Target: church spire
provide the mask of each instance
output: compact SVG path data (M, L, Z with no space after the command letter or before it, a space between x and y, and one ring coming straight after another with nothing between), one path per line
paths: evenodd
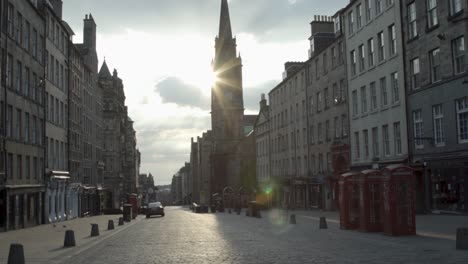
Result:
M219 30L219 35L218 35L220 39L226 38L228 39L232 39L232 34L230 18L229 12L228 1L226 0L222 0L221 5L220 21Z
M111 77L111 75L105 59L104 57L104 61L99 72L99 77L105 77L103 78Z

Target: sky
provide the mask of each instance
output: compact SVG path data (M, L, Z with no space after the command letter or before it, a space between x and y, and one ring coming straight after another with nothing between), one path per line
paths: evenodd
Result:
M91 13L97 25L97 49L100 65L105 59L111 71L115 68L123 81L129 115L135 122L134 127L137 132L137 144L142 156L140 172L153 174L156 185L170 183L173 175L190 159L190 138L195 138L211 128L210 109L210 91L213 74L210 67L214 54L214 40L219 31L220 0L63 0L63 19L69 23L75 33L74 43L82 43L83 20L86 14ZM315 15L333 15L350 0L230 0L229 5L232 29L237 41L238 51L242 58L245 114L258 114L261 93L267 93L281 82L285 61L307 61L310 33L310 23Z

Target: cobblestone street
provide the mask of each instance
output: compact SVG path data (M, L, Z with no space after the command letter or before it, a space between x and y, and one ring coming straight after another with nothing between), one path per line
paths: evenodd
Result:
M146 220L141 216L137 223L84 249L66 252L48 263L404 263L465 263L468 259L468 251L455 251L455 241L450 238L439 238L423 236L403 237L391 237L378 233L368 233L340 230L337 221L330 219L327 230L318 229L318 221L312 216L299 216L297 225L290 225L275 213L264 213L261 219L246 217L244 210L241 215L224 213L210 214L195 214L185 208L177 207L166 207L166 217L154 217ZM467 220L464 215L459 221Z

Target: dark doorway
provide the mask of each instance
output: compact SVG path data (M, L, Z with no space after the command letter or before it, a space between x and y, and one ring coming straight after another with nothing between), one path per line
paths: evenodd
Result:
M7 212L6 210L7 206L6 205L6 192L5 190L1 190L0 193L0 230L2 230L2 231L6 229Z

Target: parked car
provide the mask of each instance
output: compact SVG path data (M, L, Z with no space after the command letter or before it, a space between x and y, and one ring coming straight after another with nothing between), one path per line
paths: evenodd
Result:
M164 209L164 208L161 203L162 202L152 202L154 203L149 203L147 208L146 211L146 217L149 218L153 215L159 215L163 217L165 216Z

